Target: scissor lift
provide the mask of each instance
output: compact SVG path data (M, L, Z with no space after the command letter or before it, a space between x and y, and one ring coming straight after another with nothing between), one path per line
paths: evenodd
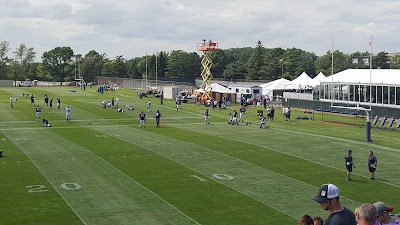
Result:
M211 69L212 65L211 57L211 53L219 50L218 47L218 43L214 42L213 43L210 39L208 42L204 39L202 43L197 44L198 51L202 51L204 54L204 56L201 62L202 64L202 69L201 76L203 80L203 82L200 88L203 89L202 98L207 98L211 99L210 92L212 91L211 88L210 83L209 83L212 77Z

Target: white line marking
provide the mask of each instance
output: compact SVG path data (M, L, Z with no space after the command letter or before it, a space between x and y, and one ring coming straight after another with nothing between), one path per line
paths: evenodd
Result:
M72 160L75 160L73 157Z

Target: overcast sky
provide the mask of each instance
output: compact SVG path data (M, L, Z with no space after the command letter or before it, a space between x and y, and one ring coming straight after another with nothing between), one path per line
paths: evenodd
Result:
M21 43L34 48L37 53L37 61L39 61L43 53L59 46L67 46L72 48L76 54L85 54L91 50L106 54L110 59L122 54L127 59L161 51L181 50L189 52L197 52L197 44L203 39L211 39L219 44L222 49L241 47L255 47L259 39L266 48L281 47L285 49L293 47L323 55L332 48L332 38L334 42L334 48L347 53L370 51L368 43L373 35L373 53L384 51L391 53L400 51L400 0L233 0L74 0L0 0L0 41L8 41L14 51Z

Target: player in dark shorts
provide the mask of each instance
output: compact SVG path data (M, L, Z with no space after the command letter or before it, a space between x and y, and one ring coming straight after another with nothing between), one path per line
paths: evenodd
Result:
M370 154L368 160L368 166L370 174L370 178L371 180L375 180L375 174L377 163L377 158L375 156L373 151L371 149Z
M155 115L156 123L156 127L159 128L160 127L160 123L161 113L159 111L158 109Z
M32 107L34 104L34 102L35 98L33 94L32 94L30 98L31 102Z
M346 179L347 181L351 181L351 173L353 168L355 168L355 166L353 162L352 154L352 150L350 149L349 148L348 153L345 157L345 163L347 171L347 175Z

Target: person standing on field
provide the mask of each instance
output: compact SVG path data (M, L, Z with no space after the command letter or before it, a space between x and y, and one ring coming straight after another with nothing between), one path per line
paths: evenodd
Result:
M370 178L371 180L375 180L375 174L377 163L377 158L375 156L373 151L371 149L370 154L368 160L368 166L370 174Z
M57 98L57 106L59 110L60 108L60 98Z
M13 108L13 98L14 97L10 96L10 101L9 99L10 103L11 108Z
M70 116L71 112L71 109L68 105L65 110L66 112L66 117L67 123L70 122L71 122Z
M204 113L204 120L205 124L209 124L208 118L209 116L209 109L206 109Z
M352 154L352 150L350 149L349 148L348 153L345 157L345 165L347 170L347 174L346 179L347 181L351 181L351 173L353 168L355 168L355 166L353 162Z
M161 113L159 111L158 109L155 115L156 123L156 127L159 128L160 127L160 123Z
M139 114L139 119L140 123L139 128L143 128L141 127L145 128L145 124L146 116L143 111Z

